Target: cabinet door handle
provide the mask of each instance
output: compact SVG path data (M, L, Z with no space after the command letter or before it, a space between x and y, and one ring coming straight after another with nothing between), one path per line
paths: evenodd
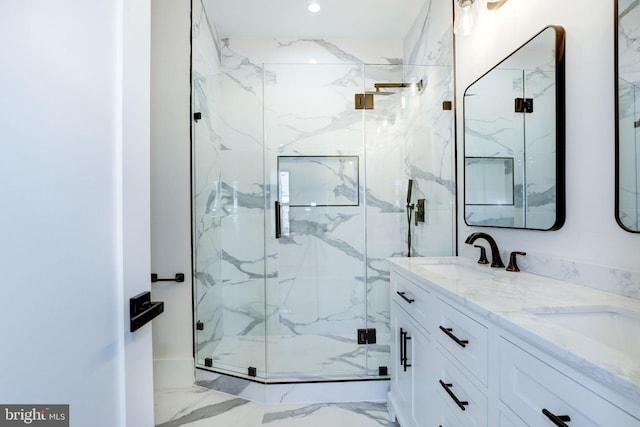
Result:
M465 406L470 404L468 401L460 401L456 395L450 389L453 385L449 383L445 383L441 380L439 380L440 385L444 388L447 393L454 401L461 410L464 411L466 410Z
M403 360L402 362L404 371L406 372L408 367L411 367L412 365L408 363L407 350L407 341L411 339L412 338L408 336L408 332L404 332L402 346L403 344L403 351L404 355Z
M400 328L399 343L399 344L400 364L403 365L404 364L403 345L404 337L405 333L402 328Z
M401 297L408 303L410 304L414 302L415 300L416 299L406 297L406 292L402 291L397 291L397 294Z
M459 345L464 348L470 342L467 340L462 340L457 337L452 333L453 329L451 328L446 328L442 326L439 326L440 330L443 332Z
M569 416L567 415L556 415L552 413L546 409L543 409L542 412L548 418L558 427L570 427L564 422L570 422L571 420Z

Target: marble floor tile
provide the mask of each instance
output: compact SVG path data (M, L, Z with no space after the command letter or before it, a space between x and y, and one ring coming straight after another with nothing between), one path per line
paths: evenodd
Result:
M323 427L327 426L338 427L366 427L397 426L397 423L391 422L385 403L358 402L354 403L319 404L290 406L284 405L266 409L262 422L262 426L269 427Z
M199 427L212 426L255 427L261 425L263 414L262 405L256 404L251 401L200 387L194 387L187 389L165 390L155 392L155 427Z
M163 390L157 391L155 395L155 427L308 427L323 427L329 425L333 427L397 427L398 425L390 420L385 402L356 402L350 403L291 405L264 405L202 387L195 386L187 389Z

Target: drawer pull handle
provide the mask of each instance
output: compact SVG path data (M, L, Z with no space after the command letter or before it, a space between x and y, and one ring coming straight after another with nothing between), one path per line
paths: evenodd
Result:
M440 330L442 331L454 341L459 345L464 348L470 342L467 340L462 340L457 337L452 333L453 329L451 328L446 328L442 326L439 326Z
M402 338L402 347L403 354L402 363L404 371L406 372L408 367L411 367L412 365L408 363L407 350L407 341L411 339L412 338L408 336L408 332L404 331L406 332L401 332Z
M556 415L552 413L546 409L542 409L542 413L546 416L558 427L570 427L564 422L570 422L571 420L569 416L567 415Z
M416 299L410 298L409 298L405 296L406 292L397 291L397 294L401 297L407 302L410 304L414 302L415 300Z
M463 411L465 411L465 406L470 404L468 401L460 401L454 393L450 389L453 385L449 383L445 383L441 380L439 380L440 385L444 388L448 395L452 398L459 408Z

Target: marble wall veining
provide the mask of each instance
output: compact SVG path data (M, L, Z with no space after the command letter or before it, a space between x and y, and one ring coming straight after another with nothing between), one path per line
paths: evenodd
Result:
M413 202L419 198L427 199L427 222L413 227L412 249L415 255L446 255L454 252L453 112L442 108L443 102L452 100L452 55L451 26L433 14L452 14L435 1L428 2L403 46L402 41L334 39L217 39L214 12L194 4L194 111L202 112L202 118L194 127L194 249L196 260L196 315L205 328L197 333L198 364L203 365L205 356L231 370L235 358L242 373L249 366L257 367L258 376L304 370L295 361L309 359L311 350L326 357L304 373L377 375L378 367L388 365L389 342L389 273L385 258L406 254L407 221L405 208L407 179L414 179ZM357 182L326 162L323 167L332 178L335 194L357 190L357 204L349 206L291 206L288 210L289 235L274 240L274 203L278 195L278 156L327 156L358 156ZM424 88L420 93L408 89L388 96L375 96L375 110L354 110L354 94L372 90L375 82L415 82L422 79ZM376 327L379 343L365 346L355 344L356 328ZM308 343L309 337L318 337L319 347Z
M404 52L403 56L405 64L453 66L453 53L452 2L433 0L425 0L424 5L406 36L403 45ZM450 83L452 84L453 75L450 75Z
M251 399L237 397L213 391L209 388L195 386L190 388L162 391L157 392L155 398L155 411L156 427L172 427L209 425L243 427L284 427L291 426L300 427L339 426L366 427L398 427L398 424L390 419L385 402L366 402L294 403L264 404Z

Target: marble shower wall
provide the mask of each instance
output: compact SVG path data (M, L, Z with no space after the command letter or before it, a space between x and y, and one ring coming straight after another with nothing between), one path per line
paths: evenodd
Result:
M193 9L198 31L194 31L194 101L204 117L194 128L194 208L197 293L197 318L205 323L204 331L198 331L198 364L211 355L222 337L243 337L255 343L267 336L284 338L320 335L339 344L353 342L351 351L333 357L347 357L356 373L377 373L378 366L389 364L389 271L385 258L406 254L407 222L405 208L407 178L414 179L414 201L419 198L427 198L427 223L413 228L413 253L417 255L453 255L454 204L452 111L442 110L442 102L452 98L451 25L441 26L442 19L428 15L436 10L428 1L414 33L413 58L422 60L421 66L403 66L403 45L395 41L280 39L223 39L213 44L206 37L216 40L210 14ZM336 199L354 200L353 188L358 188L357 204L350 206L291 206L289 212L290 235L274 240L274 203L278 191L277 156L328 156L358 156L358 180L331 165L323 164ZM372 90L374 82L399 82L423 80L424 90L419 94L407 89L385 96L375 96L375 110L354 110L354 94ZM274 360L277 349L243 354L261 375L273 368L264 361ZM356 328L377 327L379 345L359 346L355 343ZM305 359L303 346L291 346L294 358ZM452 11L444 9L437 12L449 18ZM426 40L423 31L440 37Z
M406 108L407 115L404 142L406 152L403 160L407 178L414 179L413 202L421 198L426 198L426 222L417 226L412 226L412 256L435 256L455 253L455 199L456 195L454 117L455 105L453 84L453 2L438 0L426 0L412 27L408 32L403 44L406 82L424 78L424 91L420 96L410 98L411 105ZM444 101L451 101L453 110L444 109ZM407 196L402 194L401 201Z
M339 358L343 352L351 353L352 369L359 374L366 368L365 350L354 343L356 329L363 328L366 303L364 288L364 207L361 190L364 179L363 160L362 112L354 109L354 94L362 90L362 65L348 64L265 64L264 102L265 114L264 130L270 201L288 202L278 192L278 157L283 156L297 156L287 160L295 167L308 173L290 175L290 187L295 190L291 195L287 227L290 231L278 239L268 239L267 250L269 279L267 283L267 300L275 310L268 320L267 335L282 338L281 346L286 342L295 343L287 348L291 366L302 360L311 361L310 344L294 338L307 337L329 337L324 348L336 348L345 342L352 342L351 346L336 353L327 352L328 357ZM276 364L283 356L281 347L267 346L270 373L277 372ZM317 162L321 168L311 168L308 162ZM293 169L281 163L280 172ZM315 374L323 369L309 368ZM268 229L269 236L274 236L274 230ZM314 187L326 191L311 191ZM359 159L356 166L354 157Z

